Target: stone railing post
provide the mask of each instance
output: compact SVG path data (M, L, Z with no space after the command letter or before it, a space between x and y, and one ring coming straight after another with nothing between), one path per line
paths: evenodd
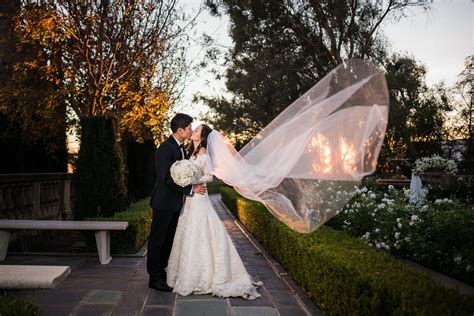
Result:
M59 186L59 202L60 200L58 216L62 219L66 219L70 217L71 211L71 184L72 180L69 178L64 178L66 179L61 180Z
M33 205L32 210L33 214L36 214L40 212L41 198L41 182L37 181L36 181L32 183L32 207Z

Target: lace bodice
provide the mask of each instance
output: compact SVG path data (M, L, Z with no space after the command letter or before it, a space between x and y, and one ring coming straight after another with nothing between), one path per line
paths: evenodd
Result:
M189 159L198 167L198 175L197 180L193 182L193 184L202 183L208 183L213 181L213 176L211 173L213 169L212 164L210 157L206 154L202 154L202 155L193 156Z

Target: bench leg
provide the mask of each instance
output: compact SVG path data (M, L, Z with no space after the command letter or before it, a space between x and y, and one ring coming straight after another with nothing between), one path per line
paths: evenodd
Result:
M110 255L110 231L96 231L95 234L96 241L99 259L100 263L103 265L110 263L112 259Z
M6 231L0 231L0 261L4 261L6 258L9 242L10 236L10 232Z

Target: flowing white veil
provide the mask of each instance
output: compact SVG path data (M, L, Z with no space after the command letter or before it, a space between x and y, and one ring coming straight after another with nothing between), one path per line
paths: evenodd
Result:
M369 62L355 59L343 63L337 67L288 107L246 145L238 153L233 147L219 132L213 131L208 137L208 150L213 166L213 174L227 184L232 186L243 196L263 203L274 216L296 231L308 233L315 230L334 215L350 199L353 186L359 184L362 178L375 170L387 123L389 98L385 78L382 72Z

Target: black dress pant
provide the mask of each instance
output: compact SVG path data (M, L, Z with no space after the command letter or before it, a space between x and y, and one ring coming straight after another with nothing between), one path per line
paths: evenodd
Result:
M147 246L147 269L151 282L160 279L166 281L166 274L165 269L167 266L172 247L180 212L176 212L153 209L153 215L150 234Z

